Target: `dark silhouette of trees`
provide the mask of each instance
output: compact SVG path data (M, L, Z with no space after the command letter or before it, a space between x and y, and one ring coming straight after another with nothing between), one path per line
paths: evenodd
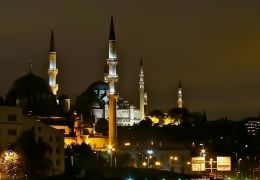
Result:
M99 169L102 169L105 164L106 166L106 162L105 160L106 156L104 156L104 152L93 151L90 146L83 142L82 144L73 144L65 148L65 164L66 174L74 175L79 174L83 175L86 174L92 174ZM71 159L74 159L72 163ZM73 166L72 165L73 162Z
M22 134L17 141L15 145L15 152L17 152L22 158L24 162L26 169L26 173L27 173L29 177L34 178L46 176L49 171L50 173L50 167L52 167L52 163L50 159L47 156L50 150L50 146L46 143L42 141L36 141L35 137L35 133L31 130L22 133Z

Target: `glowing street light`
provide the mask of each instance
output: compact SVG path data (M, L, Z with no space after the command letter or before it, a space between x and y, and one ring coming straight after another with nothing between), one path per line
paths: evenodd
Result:
M155 152L154 151L150 149L151 150L147 150L147 152L150 156L151 155Z
M152 156L151 155L147 157L146 156L148 168L150 168L150 159L152 159Z
M177 162L179 158L177 157L179 156L173 155L175 156L170 156L169 160L169 164L172 172L173 170L174 172L174 166L177 166Z
M172 159L175 161L179 160L178 159L178 157L176 156Z
M205 157L206 155L206 149L202 148L204 149L201 149L200 153L201 151L201 156Z
M156 161L155 164L156 166L160 166L162 164L158 161Z

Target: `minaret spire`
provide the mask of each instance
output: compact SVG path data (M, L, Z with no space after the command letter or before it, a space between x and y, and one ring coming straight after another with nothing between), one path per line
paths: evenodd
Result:
M183 108L183 102L184 104L182 97L182 90L181 81L179 81L178 95L177 106L179 108Z
M50 52L55 52L55 46L54 35L54 31L52 26L51 36L50 45L49 53Z
M114 27L113 16L111 16L110 27L109 40L115 40L113 41L117 40L115 38L115 32Z
M145 91L144 84L144 78L143 63L142 58L141 56L140 62L140 66L139 81L139 85L140 101L140 119L143 120L145 116L145 93L144 89Z
M118 79L117 69L116 68L118 61L117 62L116 45L115 35L114 26L113 17L111 17L110 27L109 38L109 56L107 60L108 70L107 80L109 85L109 108L108 106L109 112L109 134L108 143L110 147L116 144L116 131L117 127L116 122L116 109L117 91L116 86Z
M49 84L51 88L54 95L57 95L58 88L58 84L56 82L56 77L58 73L58 69L56 67L56 55L54 39L54 30L52 26L51 35L50 43L49 56L49 67L48 71L49 79Z

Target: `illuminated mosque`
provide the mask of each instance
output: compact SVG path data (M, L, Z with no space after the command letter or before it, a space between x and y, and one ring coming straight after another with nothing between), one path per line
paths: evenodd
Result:
M22 108L23 114L34 118L38 121L45 123L56 129L64 130L65 144L86 142L90 144L93 149L106 149L108 144L116 144L116 126L131 126L140 122L146 116L147 110L147 92L145 92L143 63L141 58L139 76L140 110L128 103L128 101L121 97L119 97L117 86L118 81L117 66L118 60L116 50L116 38L114 28L113 16L111 17L109 38L109 42L108 46L109 52L104 74L104 80L92 83L76 100L75 105L75 109L71 109L70 99L65 95L58 96L59 85L56 80L59 71L56 65L56 54L53 28L51 34L49 54L49 64L48 73L49 79L48 83L42 78L34 74L31 62L28 74L25 75L14 82L6 96L5 100L1 99L2 104L8 106L16 106ZM108 120L108 137L96 132L95 125L100 119L104 119Z
M116 132L117 126L133 126L146 118L147 114L148 98L144 83L144 70L142 57L140 61L139 84L139 109L131 104L119 95L117 87L118 80L117 67L118 62L116 48L116 39L114 27L113 17L111 17L109 39L108 50L108 56L105 68L103 81L97 81L91 84L81 95L77 97L75 104L75 108L71 109L71 100L65 95L58 96L59 85L56 80L59 71L56 65L56 54L53 28L51 34L49 54L49 66L48 73L49 79L48 83L42 78L33 73L32 64L30 66L28 74L16 80L11 87L5 99L0 101L4 105L21 107L24 114L48 125L56 129L64 131L65 144L78 143L85 142L91 145L92 148L99 150L106 149L108 145L116 145ZM106 135L96 132L95 125L102 119L108 120L108 138ZM177 107L182 109L183 105L181 85L179 85Z

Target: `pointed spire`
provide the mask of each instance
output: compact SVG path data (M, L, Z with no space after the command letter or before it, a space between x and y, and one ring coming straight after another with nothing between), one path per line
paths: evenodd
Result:
M109 39L110 40L115 40L115 33L114 29L113 16L111 16L110 30Z
M207 117L205 109L203 112L202 120L203 122L207 122Z
M141 57L140 64L141 68L143 65L142 55Z
M55 52L55 48L54 37L54 31L52 26L51 36L50 45L50 50L48 51L52 52Z
M181 88L181 81L179 79L179 88Z

